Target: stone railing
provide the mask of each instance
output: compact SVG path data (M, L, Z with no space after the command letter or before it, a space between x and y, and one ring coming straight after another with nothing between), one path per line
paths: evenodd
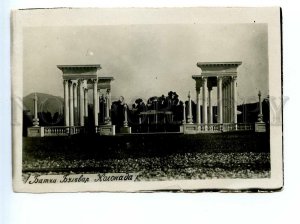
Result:
M225 123L221 124L217 123L212 123L214 124L200 124L198 128L199 132L219 132L238 131L247 131L254 130L254 125L249 123Z
M225 123L221 124L217 123L212 123L214 124L194 124L195 128L196 129L192 132L194 133L198 133L205 132L209 133L218 132L241 131L249 131L254 130L254 124L244 123ZM48 126L44 127L44 136L67 136L82 133L86 132L85 131L84 127L80 126L65 127L65 126ZM115 135L115 130L114 126L96 126L95 128L95 132L100 134L103 135Z
M76 134L82 133L84 131L84 127L80 126L74 126L70 127L62 126L47 126L49 127L44 127L44 136L66 136Z
M204 132L215 132L222 131L222 124L215 123L213 124L200 124L199 127L199 131Z
M237 130L243 131L246 130L254 130L254 124L248 123L239 123L235 124L237 125Z

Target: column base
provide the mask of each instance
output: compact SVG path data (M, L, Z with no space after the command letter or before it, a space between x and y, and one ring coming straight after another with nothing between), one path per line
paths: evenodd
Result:
M115 125L101 125L100 124L98 133L101 135L115 135Z
M266 132L266 124L263 122L256 122L255 125L255 132Z
M30 137L44 137L44 127L31 127L27 128L27 134L28 132L27 136Z
M120 133L127 134L131 134L131 127L121 127L120 129Z

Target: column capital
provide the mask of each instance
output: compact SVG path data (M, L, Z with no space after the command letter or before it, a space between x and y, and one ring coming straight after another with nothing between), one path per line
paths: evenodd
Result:
M231 76L228 76L224 77L223 82L224 87L225 86L229 84L231 81Z
M71 80L65 79L63 81L64 84L69 84L69 81Z
M91 80L93 84L97 84L98 83L98 79L91 79Z
M73 80L68 80L69 87L72 87L73 85Z
M78 79L78 83L79 85L83 85L84 83L84 79Z
M237 80L237 76L231 76L231 78L234 82L235 81Z

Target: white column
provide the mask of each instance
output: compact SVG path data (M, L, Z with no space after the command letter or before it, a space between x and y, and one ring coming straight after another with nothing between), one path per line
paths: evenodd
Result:
M201 107L200 92L201 87L200 89L200 87L196 87L196 93L197 105L196 118L196 122L197 124L201 124Z
M223 123L225 123L225 87L224 82L223 82L222 87L222 113ZM223 81L223 78L222 80Z
M100 110L100 101L99 103L100 99L100 89L98 89L97 92L97 110L98 122L98 126L99 124Z
M106 96L106 123L110 125L111 125L110 112L110 98L111 100L110 95L110 91L111 90L107 89Z
M34 112L33 125L34 127L38 127L39 126L38 111L38 100L36 92L34 95Z
M208 78L204 77L202 83L202 89L203 95L202 93L203 99L202 109L203 119L203 124L207 124L207 79Z
M229 88L229 105L230 103L229 108L229 119L230 123L233 123L233 119L234 121L233 116L233 89L232 80L230 77Z
M128 127L128 123L127 114L127 104L124 104L124 127Z
M227 82L227 123L230 123L230 87L228 81Z
M224 123L227 123L227 119L226 115L227 103L226 105L227 102L227 98L226 100L227 95L226 92L227 94L226 89L226 80L225 78L224 87Z
M227 114L228 118L228 123L231 123L231 81L229 78L228 87L228 91L227 89L228 93L228 116Z
M193 124L192 108L191 99L190 90L189 92L188 95L188 103L189 101L188 105L189 107L188 108L188 112L187 121L189 124Z
M84 116L87 117L88 117L88 89L86 88L84 88Z
M65 126L69 126L69 89L68 82L69 82L68 80L64 80L64 122Z
M232 79L233 89L233 120L234 118L233 122L236 123L237 123L237 78L235 75Z
M37 104L38 98L37 100L37 95L35 92L34 97L34 118L37 119L38 117Z
M78 80L77 85L77 103L78 107L77 118L77 125L80 126L80 99L81 101L80 96L80 80Z
M74 101L73 99L74 103L73 101L74 107L74 124L75 126L78 125L78 104L77 93L78 95L77 90L77 80L76 80L73 85L73 93Z
M218 123L223 123L223 99L222 92L223 94L222 83L222 77L218 77L217 80L217 93L218 109Z
M84 126L84 85L83 80L80 80L79 83L79 87L80 103L80 126Z
M97 85L98 81L99 80L95 79L93 81L93 99L94 115L94 125L97 126L98 126L98 108L97 110L98 102L97 104L98 96Z
M234 89L233 78L231 78L230 87L231 87L230 90L231 90L230 93L230 98L231 108L230 106L231 121L232 123L236 123L233 121L235 121L234 116L235 118L235 113L236 109L234 109Z
M209 119L209 124L212 124L213 122L213 109L211 99L211 95L212 87L209 87L208 90L208 100L209 112L208 110L209 114L209 118L208 121Z
M225 123L228 123L228 84L226 79L225 88Z
M182 123L185 124L186 122L186 106L184 101L183 104L183 118Z
M74 126L74 108L73 99L74 101L73 96L73 83L71 80L69 83L69 107L70 117L69 115L70 120L69 124L70 126Z
M227 119L228 123L231 123L230 116L231 105L229 104L231 103L230 96L230 87L231 89L230 83L230 79L227 84Z

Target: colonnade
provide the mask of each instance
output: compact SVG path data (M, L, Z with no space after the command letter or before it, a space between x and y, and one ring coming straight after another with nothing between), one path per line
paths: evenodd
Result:
M212 124L214 120L213 117L213 110L212 99L211 99L213 87L217 87L217 123L221 124L226 123L237 123L237 69L243 62L198 62L197 65L201 70L201 75L195 75L191 77L196 81L196 87L197 115L196 124ZM201 109L201 104L200 95L202 91L202 112Z
M237 76L210 76L210 77L199 75L201 76L193 76L196 82L196 124L214 124L213 114L212 91L214 86L218 87L217 88L217 123L237 123ZM201 100L201 94L202 96L202 103ZM202 105L202 110L200 109ZM189 107L189 112L191 109Z
M100 124L98 119L100 111L99 109L100 91L98 87L98 79L74 79L72 80L68 79L64 79L64 118L65 126L85 126L85 117L88 117L88 84L92 83L93 95L93 109L94 125L97 126ZM108 88L105 99L106 109L106 117L105 119L107 125L111 123L110 115L111 101L111 94Z

